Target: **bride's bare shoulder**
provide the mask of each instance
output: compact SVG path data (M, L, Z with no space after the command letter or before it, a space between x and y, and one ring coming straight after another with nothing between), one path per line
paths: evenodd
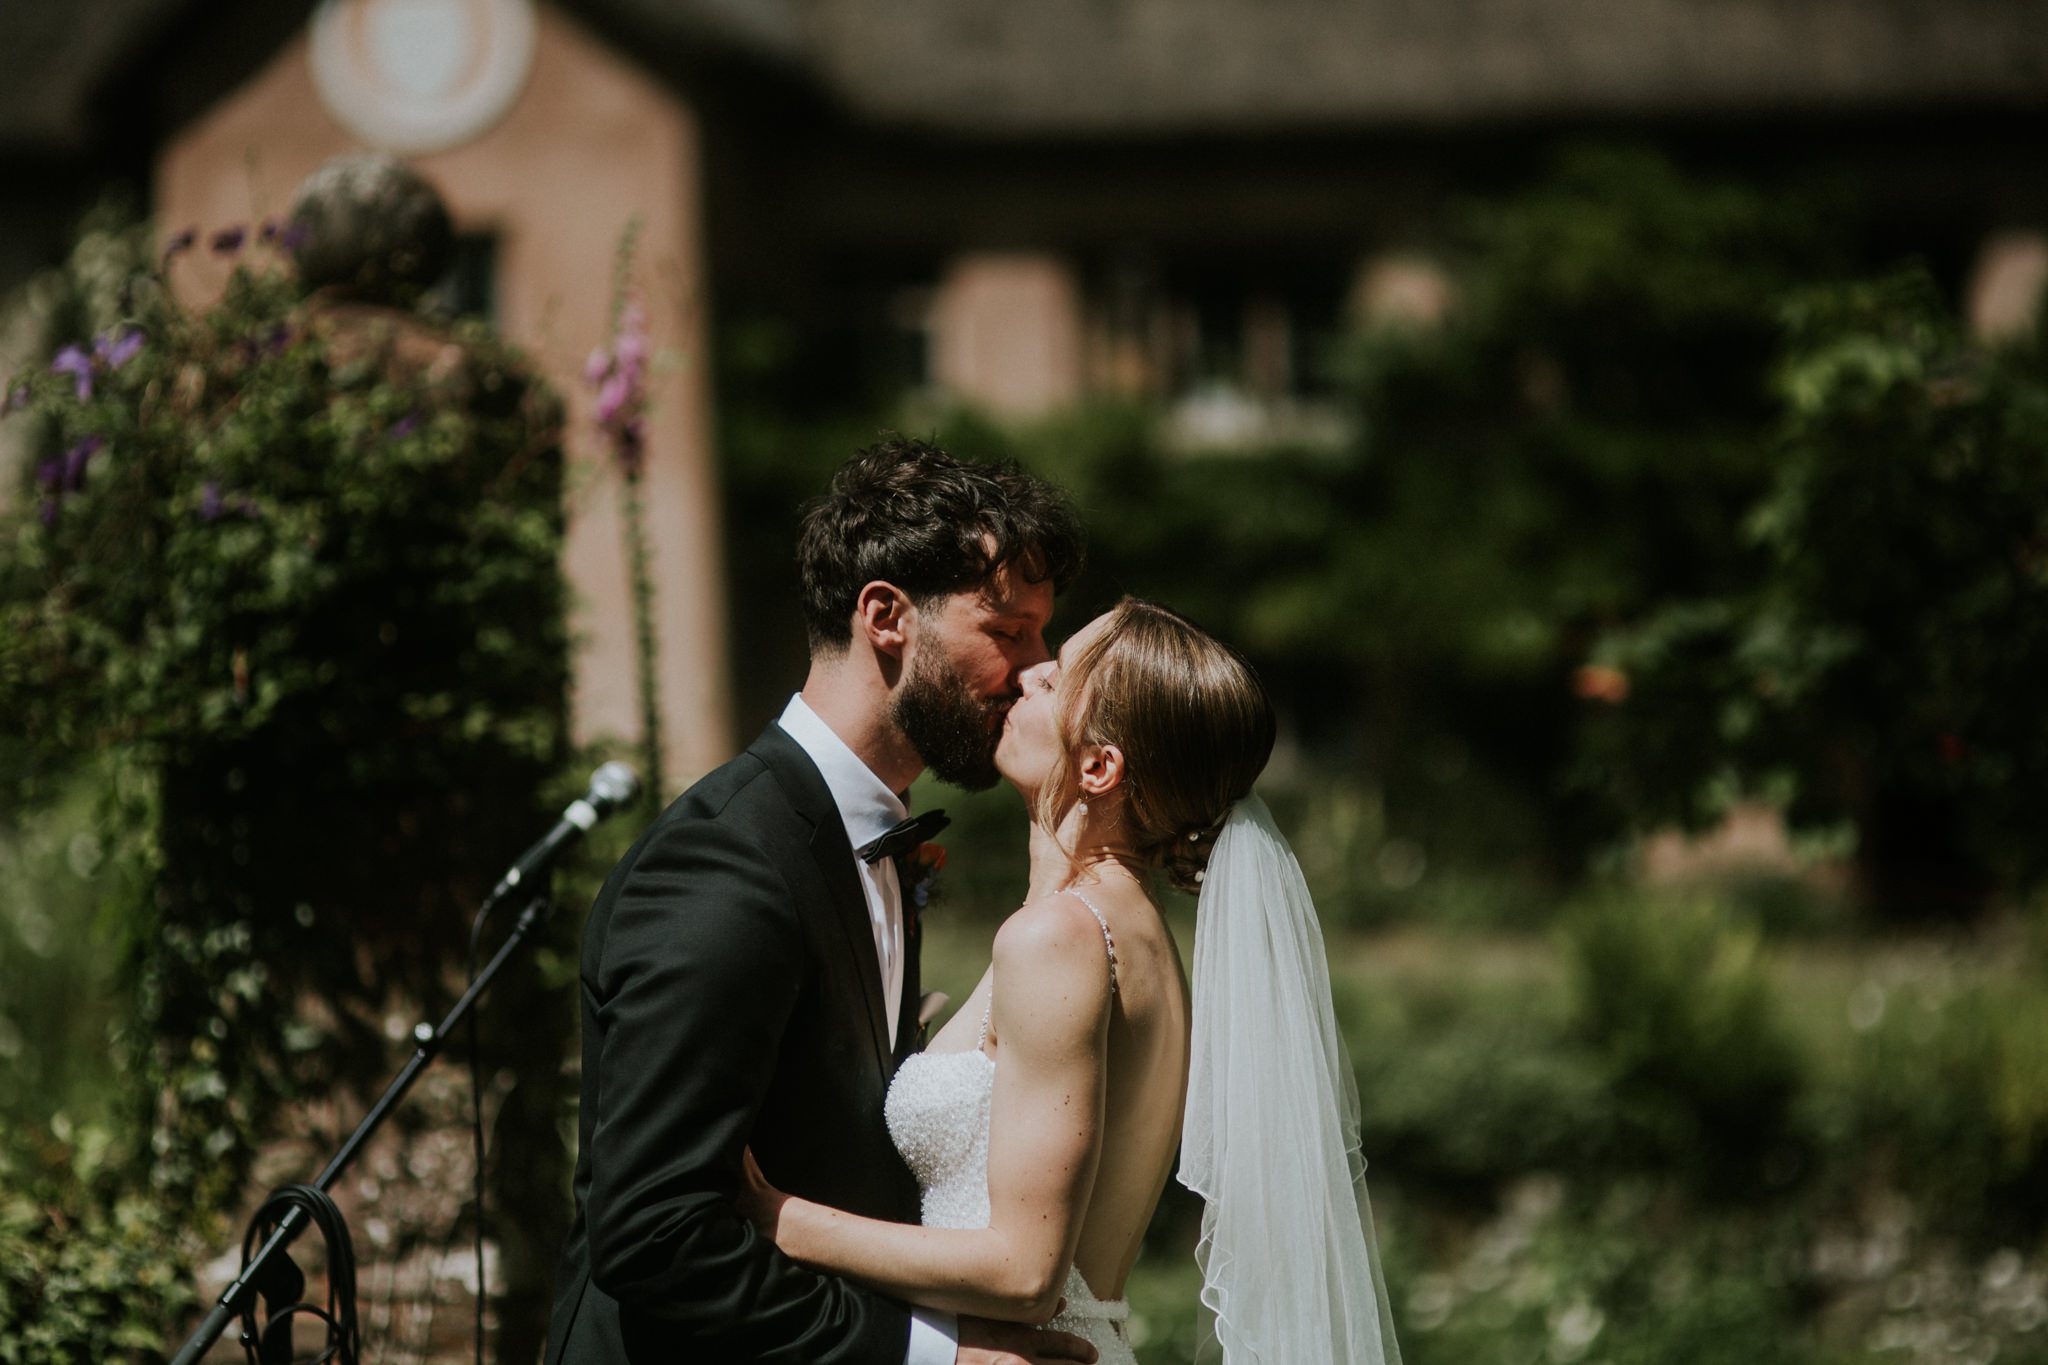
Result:
M1058 976L1084 973L1103 976L1107 993L1105 965L1107 952L1102 925L1078 897L1062 892L1028 901L1000 925L994 943L995 965L1005 979L1014 979L1015 974Z

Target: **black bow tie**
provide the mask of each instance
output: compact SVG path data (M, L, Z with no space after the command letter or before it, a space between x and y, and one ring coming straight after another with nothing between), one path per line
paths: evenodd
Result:
M896 824L879 837L854 851L864 862L871 865L886 857L893 857L911 851L950 824L950 819L943 810L934 809L916 815Z

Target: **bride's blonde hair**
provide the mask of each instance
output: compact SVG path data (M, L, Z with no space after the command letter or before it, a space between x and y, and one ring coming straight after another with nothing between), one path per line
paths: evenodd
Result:
M1104 627L1065 671L1061 687L1067 698L1058 728L1060 751L1056 773L1073 774L1082 747L1113 744L1124 756L1123 793L1125 824L1137 854L1150 865L1162 867L1172 885L1193 892L1231 804L1247 794L1272 753L1276 724L1266 691L1244 658L1178 613L1156 603L1127 597L1112 610ZM1073 795L1069 780L1046 782L1038 794L1039 819L1053 829Z

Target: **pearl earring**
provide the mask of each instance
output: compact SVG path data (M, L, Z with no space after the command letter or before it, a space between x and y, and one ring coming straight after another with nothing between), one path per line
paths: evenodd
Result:
M1076 810L1079 817L1085 820L1088 814L1088 805L1086 801L1081 801L1076 803Z

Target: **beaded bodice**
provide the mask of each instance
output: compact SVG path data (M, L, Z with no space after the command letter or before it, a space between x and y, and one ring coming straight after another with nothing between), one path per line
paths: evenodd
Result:
M923 1224L930 1227L971 1228L987 1226L990 1216L987 1176L990 1109L995 1067L994 1060L978 1049L951 1053L921 1053L907 1058L900 1067L886 1097L885 1114L891 1138L920 1186Z

